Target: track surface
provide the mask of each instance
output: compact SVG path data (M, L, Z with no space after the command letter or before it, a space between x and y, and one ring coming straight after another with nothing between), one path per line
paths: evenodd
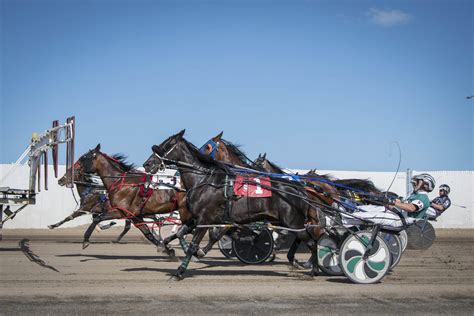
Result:
M425 251L406 250L399 266L378 285L356 285L349 282L343 277L320 276L312 279L303 271L290 270L285 259L285 253L279 253L274 263L255 266L248 266L225 259L216 249L199 262L191 262L186 279L180 282L168 282L170 273L174 272L178 265L155 251L154 247L135 238L130 238L126 244L110 244L104 241L92 244L88 249L82 251L79 237L47 240L33 237L21 250L18 236L8 237L0 243L0 315L25 314L56 314L127 313L178 314L310 314L319 313L398 314L402 313L471 314L474 309L473 233L468 233L460 237L447 235L437 239L433 247ZM29 245L30 254L24 248ZM183 253L177 249L178 256Z

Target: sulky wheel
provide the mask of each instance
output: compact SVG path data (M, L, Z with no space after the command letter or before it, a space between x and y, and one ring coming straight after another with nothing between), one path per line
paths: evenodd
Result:
M235 256L234 251L232 245L232 238L230 235L226 234L222 236L222 238L218 241L218 245L219 249L224 256L230 259L235 259Z
M399 233L398 237L400 238L402 247L402 253L406 250L408 242L408 236L406 230L403 230Z
M391 234L383 232L379 233L379 234L384 240L388 246L391 254L391 264L390 268L393 269L400 261L403 252L402 250L402 246L401 239L395 234Z
M337 276L344 275L339 262L339 249L337 241L325 233L319 237L317 244L318 264L322 271L328 274L333 276Z
M349 236L343 243L341 247L340 258L342 270L347 277L354 283L367 284L375 283L381 280L390 268L391 258L389 247L381 237L377 235L374 241L372 249L366 254L367 247L372 236L372 232L368 231L359 231Z
M271 231L265 228L263 229L252 229L246 228L239 231L236 235L237 235L232 241L232 248L236 257L242 262L248 264L259 264L265 262L269 258L273 251L274 243Z
M436 237L434 227L427 221L419 221L408 227L407 231L408 239L408 246L410 249L425 250L429 248L433 244Z

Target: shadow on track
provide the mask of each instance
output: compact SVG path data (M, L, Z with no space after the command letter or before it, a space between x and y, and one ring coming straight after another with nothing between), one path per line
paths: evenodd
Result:
M170 261L168 256L134 256L126 255L128 256L110 255L96 255L76 254L66 254L62 255L56 255L56 257L80 257L87 258L79 261L82 262L92 261L99 260L136 260L153 261L157 261L170 262Z
M254 270L216 270L211 271L207 270L193 270L193 272L189 272L186 276L189 278L204 276L232 276L243 275L264 276L285 277L288 273L270 271ZM141 268L133 268L123 269L120 271L129 272L159 272L167 274L171 276L176 272L176 269L153 268L143 267Z
M10 252L19 251L23 251L19 248L0 248L0 252Z
M49 265L48 265L29 249L29 239L24 238L26 239L22 239L19 243L20 249L29 260L41 266L49 269L59 273L60 271L53 267Z

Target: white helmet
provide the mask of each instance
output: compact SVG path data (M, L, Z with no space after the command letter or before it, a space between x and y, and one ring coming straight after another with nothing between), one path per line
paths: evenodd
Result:
M420 180L421 180L424 182L425 186L427 192L432 192L435 187L435 179L430 175L426 173L421 173L423 174L416 175L412 177L412 181L415 180L415 181Z
M448 194L450 193L450 189L449 185L445 184L441 184L443 185L440 185L439 190L442 190L446 191L447 195Z

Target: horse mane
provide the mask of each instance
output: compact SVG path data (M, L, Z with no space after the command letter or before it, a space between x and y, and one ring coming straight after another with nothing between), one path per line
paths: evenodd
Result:
M251 161L246 155L240 148L242 146L235 144L232 143L232 142L222 139L221 140L235 156L245 164L244 166L247 167L251 168L252 167L249 163L249 161Z
M125 171L130 171L135 169L137 167L132 163L130 163L126 161L127 157L124 154L118 153L113 155L109 158L112 158L111 161L118 165L119 168Z
M312 176L325 179L326 180L330 181L334 181L339 180L330 174L318 174L316 171L312 170L311 170L304 175L310 177Z
M267 163L273 168L277 170L277 172L282 174L286 174L288 172L282 171L284 170L275 163L270 161L271 160L266 159Z
M381 192L374 184L371 180L365 179L343 179L341 180L335 180L334 183L348 187L359 190L364 192L381 193Z

